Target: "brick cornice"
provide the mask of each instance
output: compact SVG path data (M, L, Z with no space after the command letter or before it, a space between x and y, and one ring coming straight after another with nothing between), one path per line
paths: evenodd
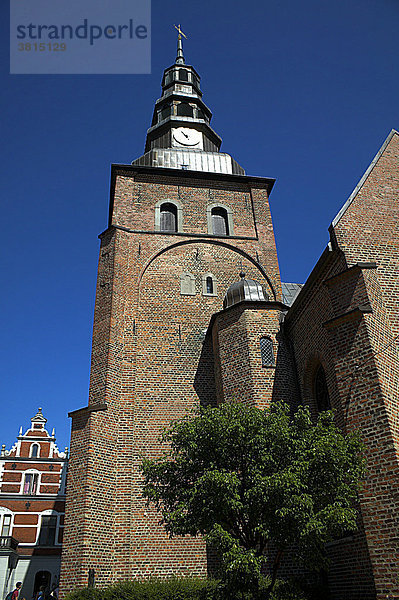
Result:
M107 410L108 406L106 403L97 403L99 404L95 404L80 408L75 410L68 413L68 416L72 418L82 415L86 413L90 413L99 411L103 411Z
M174 169L162 167L156 167L132 165L111 164L111 173L119 174L123 173L131 175L135 173L156 175L168 178L178 178L179 180L204 179L212 181L231 182L246 184L252 184L258 187L266 188L270 194L276 178L261 177L257 176L239 175L180 169Z
M170 232L151 230L135 230L125 227L119 225L111 224L107 229L100 233L98 237L101 239L107 233L113 230L118 230L133 234L146 235L154 235L172 237L195 238L214 240L222 240L220 241L231 240L258 241L258 237L248 236L218 236L210 234L199 234L183 232Z
M324 322L323 325L326 329L332 329L341 325L347 322L356 320L360 320L364 314L372 314L373 311L371 306L368 304L364 305L360 305L350 311L343 313Z
M348 268L328 278L323 282L327 287L331 287L337 283L341 283L342 279L349 277L354 274L358 274L360 272L364 269L377 269L377 263L373 261L371 262L359 262Z
M228 313L239 307L243 310L247 309L258 310L274 310L278 311L283 312L287 311L289 307L279 301L255 301L243 300L224 309L218 312L213 314L210 320L208 330L210 331L212 328L216 319L220 316Z

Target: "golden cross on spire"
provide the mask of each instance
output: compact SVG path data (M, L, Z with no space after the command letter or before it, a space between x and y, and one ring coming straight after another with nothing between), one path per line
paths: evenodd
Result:
M178 26L174 25L175 29L178 31L179 35L179 38L180 40L182 35L186 40L187 38L187 36L182 32L180 24Z

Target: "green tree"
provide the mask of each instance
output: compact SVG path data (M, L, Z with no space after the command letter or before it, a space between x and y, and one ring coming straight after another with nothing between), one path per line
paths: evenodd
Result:
M269 595L274 585L281 558L290 547L295 547L298 558L309 568L320 569L324 564L323 544L348 531L356 529L356 498L358 483L363 471L362 445L358 435L344 435L336 426L331 411L321 413L314 424L307 409L301 408L292 416L287 405L278 402L265 411L252 407L227 403L217 408L208 408L175 423L162 435L167 448L158 460L145 460L142 467L144 478L143 494L149 501L154 502L161 513L164 525L170 535L201 535L220 552L224 579L231 589L248 590L257 588L262 568L268 559L267 547L271 542L275 550L273 564L269 565L272 574Z

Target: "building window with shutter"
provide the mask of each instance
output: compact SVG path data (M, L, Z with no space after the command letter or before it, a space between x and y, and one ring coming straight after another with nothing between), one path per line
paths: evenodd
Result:
M202 292L204 296L217 296L217 281L215 276L211 273L207 273L202 276Z
M315 374L314 383L314 395L318 411L320 412L331 409L331 405L329 395L326 378L325 372L323 367L320 364Z
M177 210L176 206L170 203L163 203L160 208L160 231L171 232L178 232L177 221Z
M42 515L41 520L40 534L39 535L38 544L41 546L54 546L56 541L57 521L57 515Z
M228 221L227 212L224 208L218 207L214 207L211 212L212 220L212 233L215 235L227 236L229 233Z
M182 232L183 229L182 209L180 202L174 200L164 199L157 202L155 206L155 231L159 231L167 233L171 233Z
M275 365L273 342L270 337L262 337L260 340L260 350L262 363L262 367L274 367Z
M208 232L213 235L220 236L230 236L234 235L233 228L232 210L228 207L215 203L207 206L207 214Z

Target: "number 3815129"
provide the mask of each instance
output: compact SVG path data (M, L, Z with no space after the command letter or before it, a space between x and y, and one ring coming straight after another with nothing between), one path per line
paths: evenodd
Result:
M43 52L47 51L62 52L66 50L66 43L54 43L49 42L45 43L18 43L18 51L26 51Z

